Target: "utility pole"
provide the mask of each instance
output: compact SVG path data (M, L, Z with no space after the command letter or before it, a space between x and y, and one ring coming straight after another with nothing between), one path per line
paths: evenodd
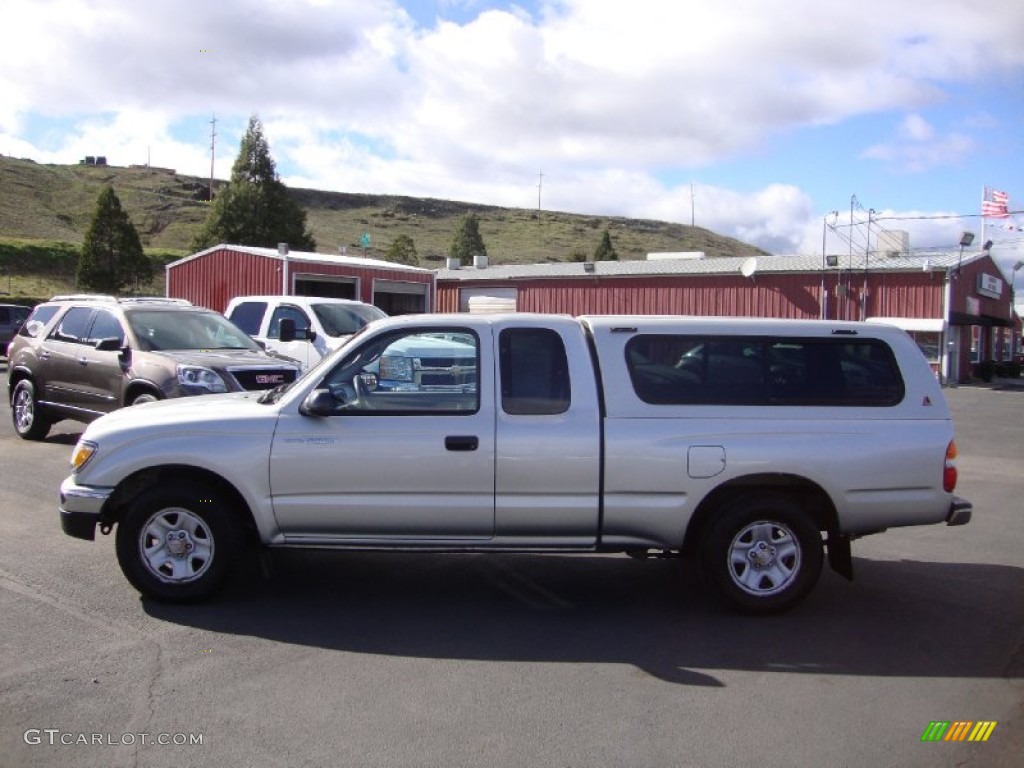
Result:
M541 195L543 175L542 169L539 173L538 184L538 222L540 217L541 209Z
M695 214L694 191L694 185L691 181L690 189L691 195L691 227L695 226Z
M214 195L214 170L215 148L215 140L216 136L215 127L217 121L214 114L210 122L211 126L211 168L209 188L209 201L212 203Z

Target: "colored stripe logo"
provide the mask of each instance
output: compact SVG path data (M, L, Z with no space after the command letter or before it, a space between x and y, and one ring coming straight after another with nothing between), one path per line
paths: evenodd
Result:
M922 742L954 741L959 742L967 741L974 742L984 742L988 740L997 724L997 721L931 721L926 728L921 738Z

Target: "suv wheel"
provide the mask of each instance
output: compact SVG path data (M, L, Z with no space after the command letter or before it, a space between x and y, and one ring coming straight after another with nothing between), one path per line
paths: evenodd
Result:
M118 526L116 541L116 552L122 571L131 584L144 595L164 602L194 602L208 597L222 585L238 552L237 528L221 496L206 486L187 484L176 486L156 486L139 495L130 505Z
M29 379L23 379L17 383L12 394L11 405L13 425L16 433L22 438L28 440L41 440L45 438L53 424L45 416L36 399L34 385Z
M742 612L753 614L770 614L788 610L805 598L817 583L823 564L823 542L817 526L795 502L783 496L766 495L755 499L738 502L721 510L708 528L701 545L703 570L706 576L731 603Z

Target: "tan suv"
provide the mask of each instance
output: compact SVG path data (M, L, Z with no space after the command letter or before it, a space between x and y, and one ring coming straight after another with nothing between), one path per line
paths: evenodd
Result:
M52 424L64 418L87 422L123 406L180 396L267 389L296 380L300 367L288 358L269 355L241 330L219 313L180 300L156 298L121 299L99 295L57 296L35 308L9 345L8 387L14 429L22 439L44 439Z

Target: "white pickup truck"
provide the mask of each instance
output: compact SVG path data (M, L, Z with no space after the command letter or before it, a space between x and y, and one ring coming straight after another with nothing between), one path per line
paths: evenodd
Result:
M241 296L231 299L225 311L226 316L269 352L295 359L305 370L319 362L323 357L338 348L353 334L370 322L388 316L376 306L353 300L323 297L272 295L256 296Z
M872 324L707 318L458 314L406 316L374 322L296 382L267 392L206 396L149 404L113 413L90 424L73 450L72 473L60 487L60 513L65 533L87 540L116 528L116 553L125 576L143 594L167 601L194 601L209 596L236 566L248 540L269 547L333 548L338 550L593 552L696 557L712 586L742 612L771 613L791 608L813 590L826 555L833 568L852 578L851 539L897 526L967 523L972 506L953 494L956 478L953 425L940 387L914 342L897 328ZM458 364L461 386L403 389L380 388L380 362L392 350L436 338L453 339L474 351Z

